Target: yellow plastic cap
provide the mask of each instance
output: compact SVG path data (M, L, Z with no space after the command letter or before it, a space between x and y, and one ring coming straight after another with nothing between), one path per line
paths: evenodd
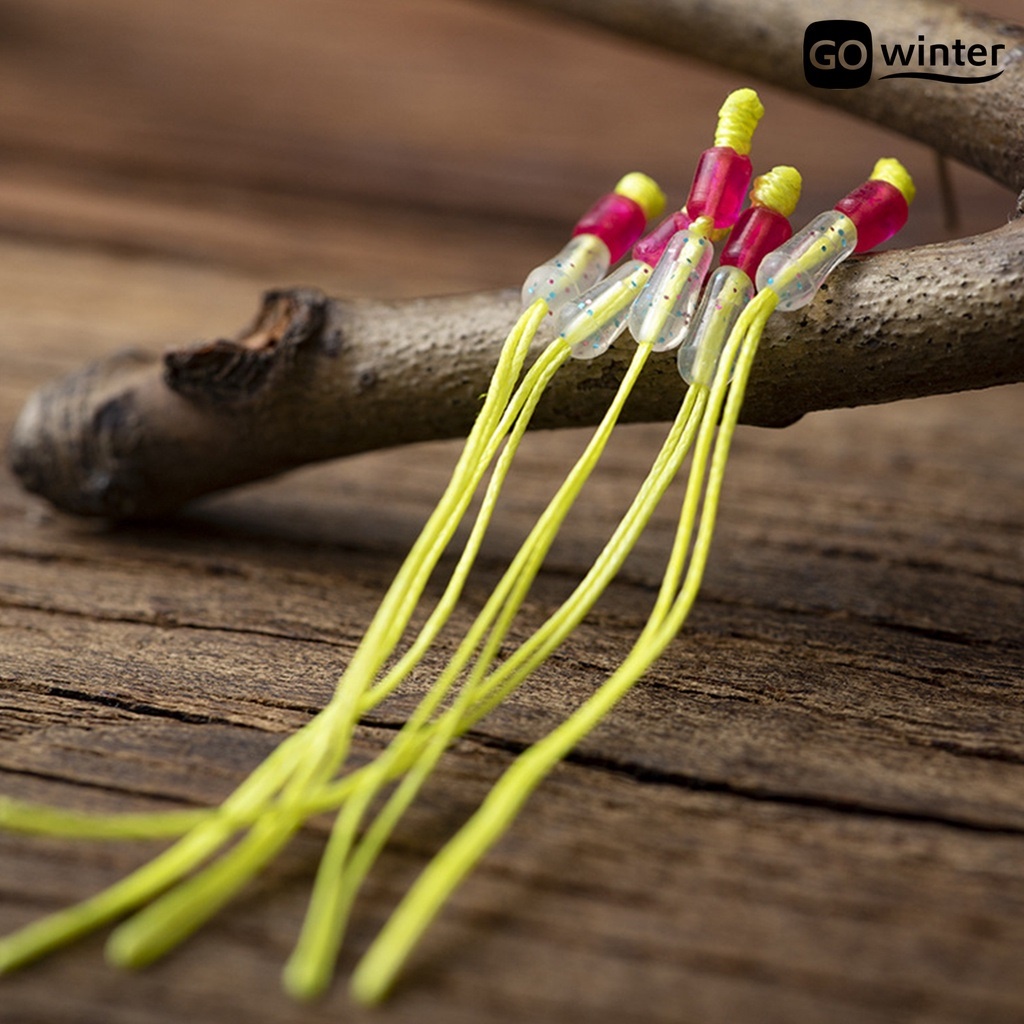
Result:
M664 210L666 202L666 197L657 183L649 176L640 172L631 172L623 177L615 187L614 192L631 199L640 206L648 220L654 219L660 216Z
M912 177L900 161L894 158L882 158L877 161L870 176L871 180L882 180L896 187L903 195L908 205L913 202L916 193L916 189Z

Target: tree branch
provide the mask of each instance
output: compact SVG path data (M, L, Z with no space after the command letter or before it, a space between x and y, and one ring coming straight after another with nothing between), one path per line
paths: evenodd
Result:
M1024 28L938 0L759 0L756 5L744 0L540 0L502 0L513 5L571 17L721 67L844 110L919 141L982 172L1019 194L1024 190L1024 134L1021 115L1024 108ZM931 42L963 40L986 45L1000 44L999 62L1004 74L980 88L960 87L925 80L879 80L877 61L872 82L858 89L828 90L812 88L804 80L802 50L804 31L811 22L852 17L870 26L875 46L916 43L919 35Z
M204 494L315 461L386 446L461 435L472 422L499 346L518 310L511 292L402 302L333 301L312 290L270 293L254 324L234 341L217 341L157 358L128 353L92 365L31 395L14 429L10 463L25 485L68 512L115 517L161 514ZM983 236L852 260L841 266L817 300L796 314L776 316L769 324L749 387L743 418L748 423L780 427L813 410L876 403L1024 380L1024 346L1018 334L1024 308L1024 220ZM1019 190L1024 186L1024 95L1021 78L1024 31L938 3L917 2L900 5L863 0L855 12L872 26L877 40L907 41L923 30L937 38L1003 41L1005 73L982 90L914 81L813 95L916 137ZM567 13L756 75L767 81L804 92L799 52L805 24L831 15L818 2L769 0L753 7L736 0L711 5L695 0L522 0L531 6ZM557 376L535 417L537 427L595 424L603 413L630 353L626 341L597 363L572 364ZM676 413L682 387L672 357L653 358L624 414L625 421L667 419Z

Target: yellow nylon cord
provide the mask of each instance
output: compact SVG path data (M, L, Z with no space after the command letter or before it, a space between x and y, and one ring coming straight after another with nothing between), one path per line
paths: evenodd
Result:
M506 414L511 390L520 373L530 343L547 309L537 302L522 315L503 346L484 404L444 493L340 682L333 701L308 726L289 737L235 789L219 809L207 814L175 844L141 868L95 896L34 923L0 940L0 973L7 972L138 907L181 879L227 842L238 829L251 823L288 782L294 798L296 777L326 780L325 764L338 759L328 739L354 720L350 710L399 640L412 611L411 592L418 587L417 598L464 511L489 459L493 458L502 438L495 431L513 425ZM63 826L81 831L80 821L36 818L38 829L53 834ZM130 957L137 946L131 931L121 947L115 942L112 952L115 958ZM20 804L19 825L24 830L31 830L31 805ZM136 816L136 826L149 824L150 834L161 831L153 816ZM266 833L251 844L266 853L270 845ZM511 403L520 407L526 400L521 388ZM132 816L126 816L126 826L132 828ZM112 821L109 830L118 833Z
M300 941L285 969L285 985L289 992L303 999L319 993L329 981L351 901L390 829L382 830L379 817L375 827L374 853L367 857L365 846L360 849L357 862L346 870L346 863L365 810L381 788L395 774L394 767L401 762L410 742L420 744L423 738L417 734L448 693L500 611L500 618L478 659L473 673L486 669L494 657L559 528L600 457L619 415L650 353L649 346L639 347L613 402L586 449L531 532L449 664L384 753L373 762L374 778L360 785L357 794L347 802L334 827L328 847L321 862ZM377 701L390 692L383 683L370 694ZM448 741L434 738L430 746L444 749ZM511 440L506 452L510 460L515 451ZM415 790L404 784L409 800L413 797Z
M539 629L499 664L499 652L559 530L597 463L652 349L640 345L615 398L587 447L537 522L449 662L390 744L372 762L338 780L361 715L388 697L413 671L450 619L472 569L521 439L546 388L570 353L564 338L549 345L524 375L526 355L548 308L540 301L525 311L506 339L481 409L445 490L387 592L323 711L276 748L216 810L89 816L0 798L0 826L47 835L94 837L181 836L170 848L108 890L0 940L0 975L110 921L144 907L112 933L107 958L118 965L140 967L165 954L217 912L285 846L309 817L324 810L338 811L315 881L302 931L284 972L285 989L298 998L314 997L328 986L354 897L392 832L454 738L468 730L526 681L583 620L621 567L692 447L692 463L673 545L650 617L623 663L569 718L515 760L470 819L425 868L358 965L351 982L354 998L368 1004L382 999L410 952L457 885L506 830L542 779L617 705L677 635L695 600L708 558L727 459L750 371L765 324L779 301L774 292L762 292L747 307L727 341L711 387L692 386L646 479L603 550L573 592ZM488 481L470 535L431 614L391 669L384 669L401 645L425 588L490 468ZM720 110L715 143L745 155L764 108L753 89L731 93ZM788 214L799 196L800 177L793 168L779 167L754 181L753 201ZM634 173L623 178L616 190L636 200L650 217L665 201L652 180ZM893 183L911 202L914 186L898 161L882 160L871 176ZM368 825L363 822L389 782L398 784Z
M116 929L107 945L108 958L119 964L138 967L157 959L202 925L287 844L309 815L305 810L309 794L328 782L346 757L358 718L359 701L383 663L397 645L428 580L431 571L445 549L502 437L500 429L487 439L484 456L470 472L468 481L453 496L454 514L443 497L410 556L400 570L340 682L334 699L305 729L302 749L292 763L292 772L278 799L258 818L248 833L216 862L154 902ZM553 373L567 356L567 346L557 341L537 360L500 423L508 426L511 415L524 416L523 431L540 394L536 384L538 373L546 385L545 373ZM493 501L481 511L488 517ZM365 650L365 664L355 668Z
M778 300L773 293L764 293L765 299L755 300L740 319L723 355L702 422L675 544L651 618L629 656L608 681L564 723L520 757L493 788L478 811L431 862L392 915L355 970L350 987L356 999L365 1003L378 1002L386 993L412 947L454 889L488 848L501 836L527 798L548 773L607 714L665 648L681 626L697 593L709 550L725 464L749 373L763 326ZM717 432L704 506L685 581L680 589L679 582L697 515L707 459ZM729 390L729 372L735 358L735 378ZM720 427L716 427L724 400L725 408Z

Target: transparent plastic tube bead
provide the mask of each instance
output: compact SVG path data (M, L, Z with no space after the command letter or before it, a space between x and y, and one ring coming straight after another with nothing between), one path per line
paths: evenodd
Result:
M853 220L835 209L820 214L784 244L764 258L757 273L758 289L772 289L779 297L778 309L783 312L796 310L811 302L823 282L836 266L854 252L857 240L857 230Z
M696 316L687 324L677 358L679 373L687 383L710 386L724 345L743 310L756 293L752 278L765 255L787 240L793 233L788 218L799 199L802 182L798 171L793 167L777 166L755 180L750 196L752 205L741 214L722 254L721 265L708 284Z
M674 235L641 293L629 310L628 327L637 344L650 344L654 351L668 351L679 344L692 318L704 284L714 259L714 248L708 236L713 222L709 217L701 217L688 229Z
M632 171L619 181L612 192L604 196L587 211L574 228L572 239L553 259L535 268L526 277L521 294L523 309L541 298L549 307L549 315L596 284L640 236L648 219L658 217L664 208L665 197L657 183L645 174Z
M522 307L527 309L534 300L541 299L546 302L551 312L589 288L606 274L611 262L607 245L595 235L586 233L572 238L551 261L534 268L525 280L521 292Z
M763 113L759 98L752 90L738 90L728 97L720 110L714 145L703 153L698 163L687 200L686 211L695 221L685 237L675 236L668 244L646 286L632 308L628 322L629 330L638 344L650 344L654 351L669 351L680 345L692 320L713 259L710 242L714 232L728 231L737 224L746 191L750 185L752 169L749 153L753 133Z
M688 384L708 387L714 378L724 346L741 314L755 294L755 288L749 277L736 267L724 266L716 271L707 287L700 307L688 330L686 339L678 349L677 364L680 375Z
M824 280L838 264L855 252L862 252L889 239L905 224L915 191L912 179L899 161L887 157L876 163L870 179L838 202L832 210L820 214L787 242L763 259L757 273L758 290L769 288L779 296L778 310L793 311L810 303Z
M684 210L665 221L635 247L633 260L583 294L576 302L564 305L554 319L557 332L571 347L571 355L577 359L593 359L603 354L628 325L638 341L663 351L677 342L694 309L713 257L709 236L712 230L729 228L735 221L752 174L749 153L752 136L764 109L755 91L745 88L729 94L719 111L714 145L701 156Z
M633 260L621 267L574 302L563 306L555 317L555 327L560 337L570 345L571 356L576 359L592 359L602 355L625 329L630 308L642 290L654 268L642 260Z

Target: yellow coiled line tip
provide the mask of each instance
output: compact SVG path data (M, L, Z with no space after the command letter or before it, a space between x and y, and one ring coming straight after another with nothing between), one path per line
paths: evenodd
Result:
M902 163L894 158L882 158L877 161L870 176L871 180L882 180L892 185L902 193L908 205L913 202L916 193L916 189L912 177Z
M649 176L640 172L632 172L625 175L617 184L614 189L615 193L622 195L635 201L642 209L647 219L651 220L660 216L664 210L666 202L665 194L657 183Z
M752 203L774 210L787 217L793 213L800 198L802 186L802 178L798 170L791 166L782 165L774 167L754 180L750 195Z
M764 108L756 92L748 87L730 92L719 111L714 143L716 147L727 146L742 155L747 155L750 151L753 134L764 112Z

